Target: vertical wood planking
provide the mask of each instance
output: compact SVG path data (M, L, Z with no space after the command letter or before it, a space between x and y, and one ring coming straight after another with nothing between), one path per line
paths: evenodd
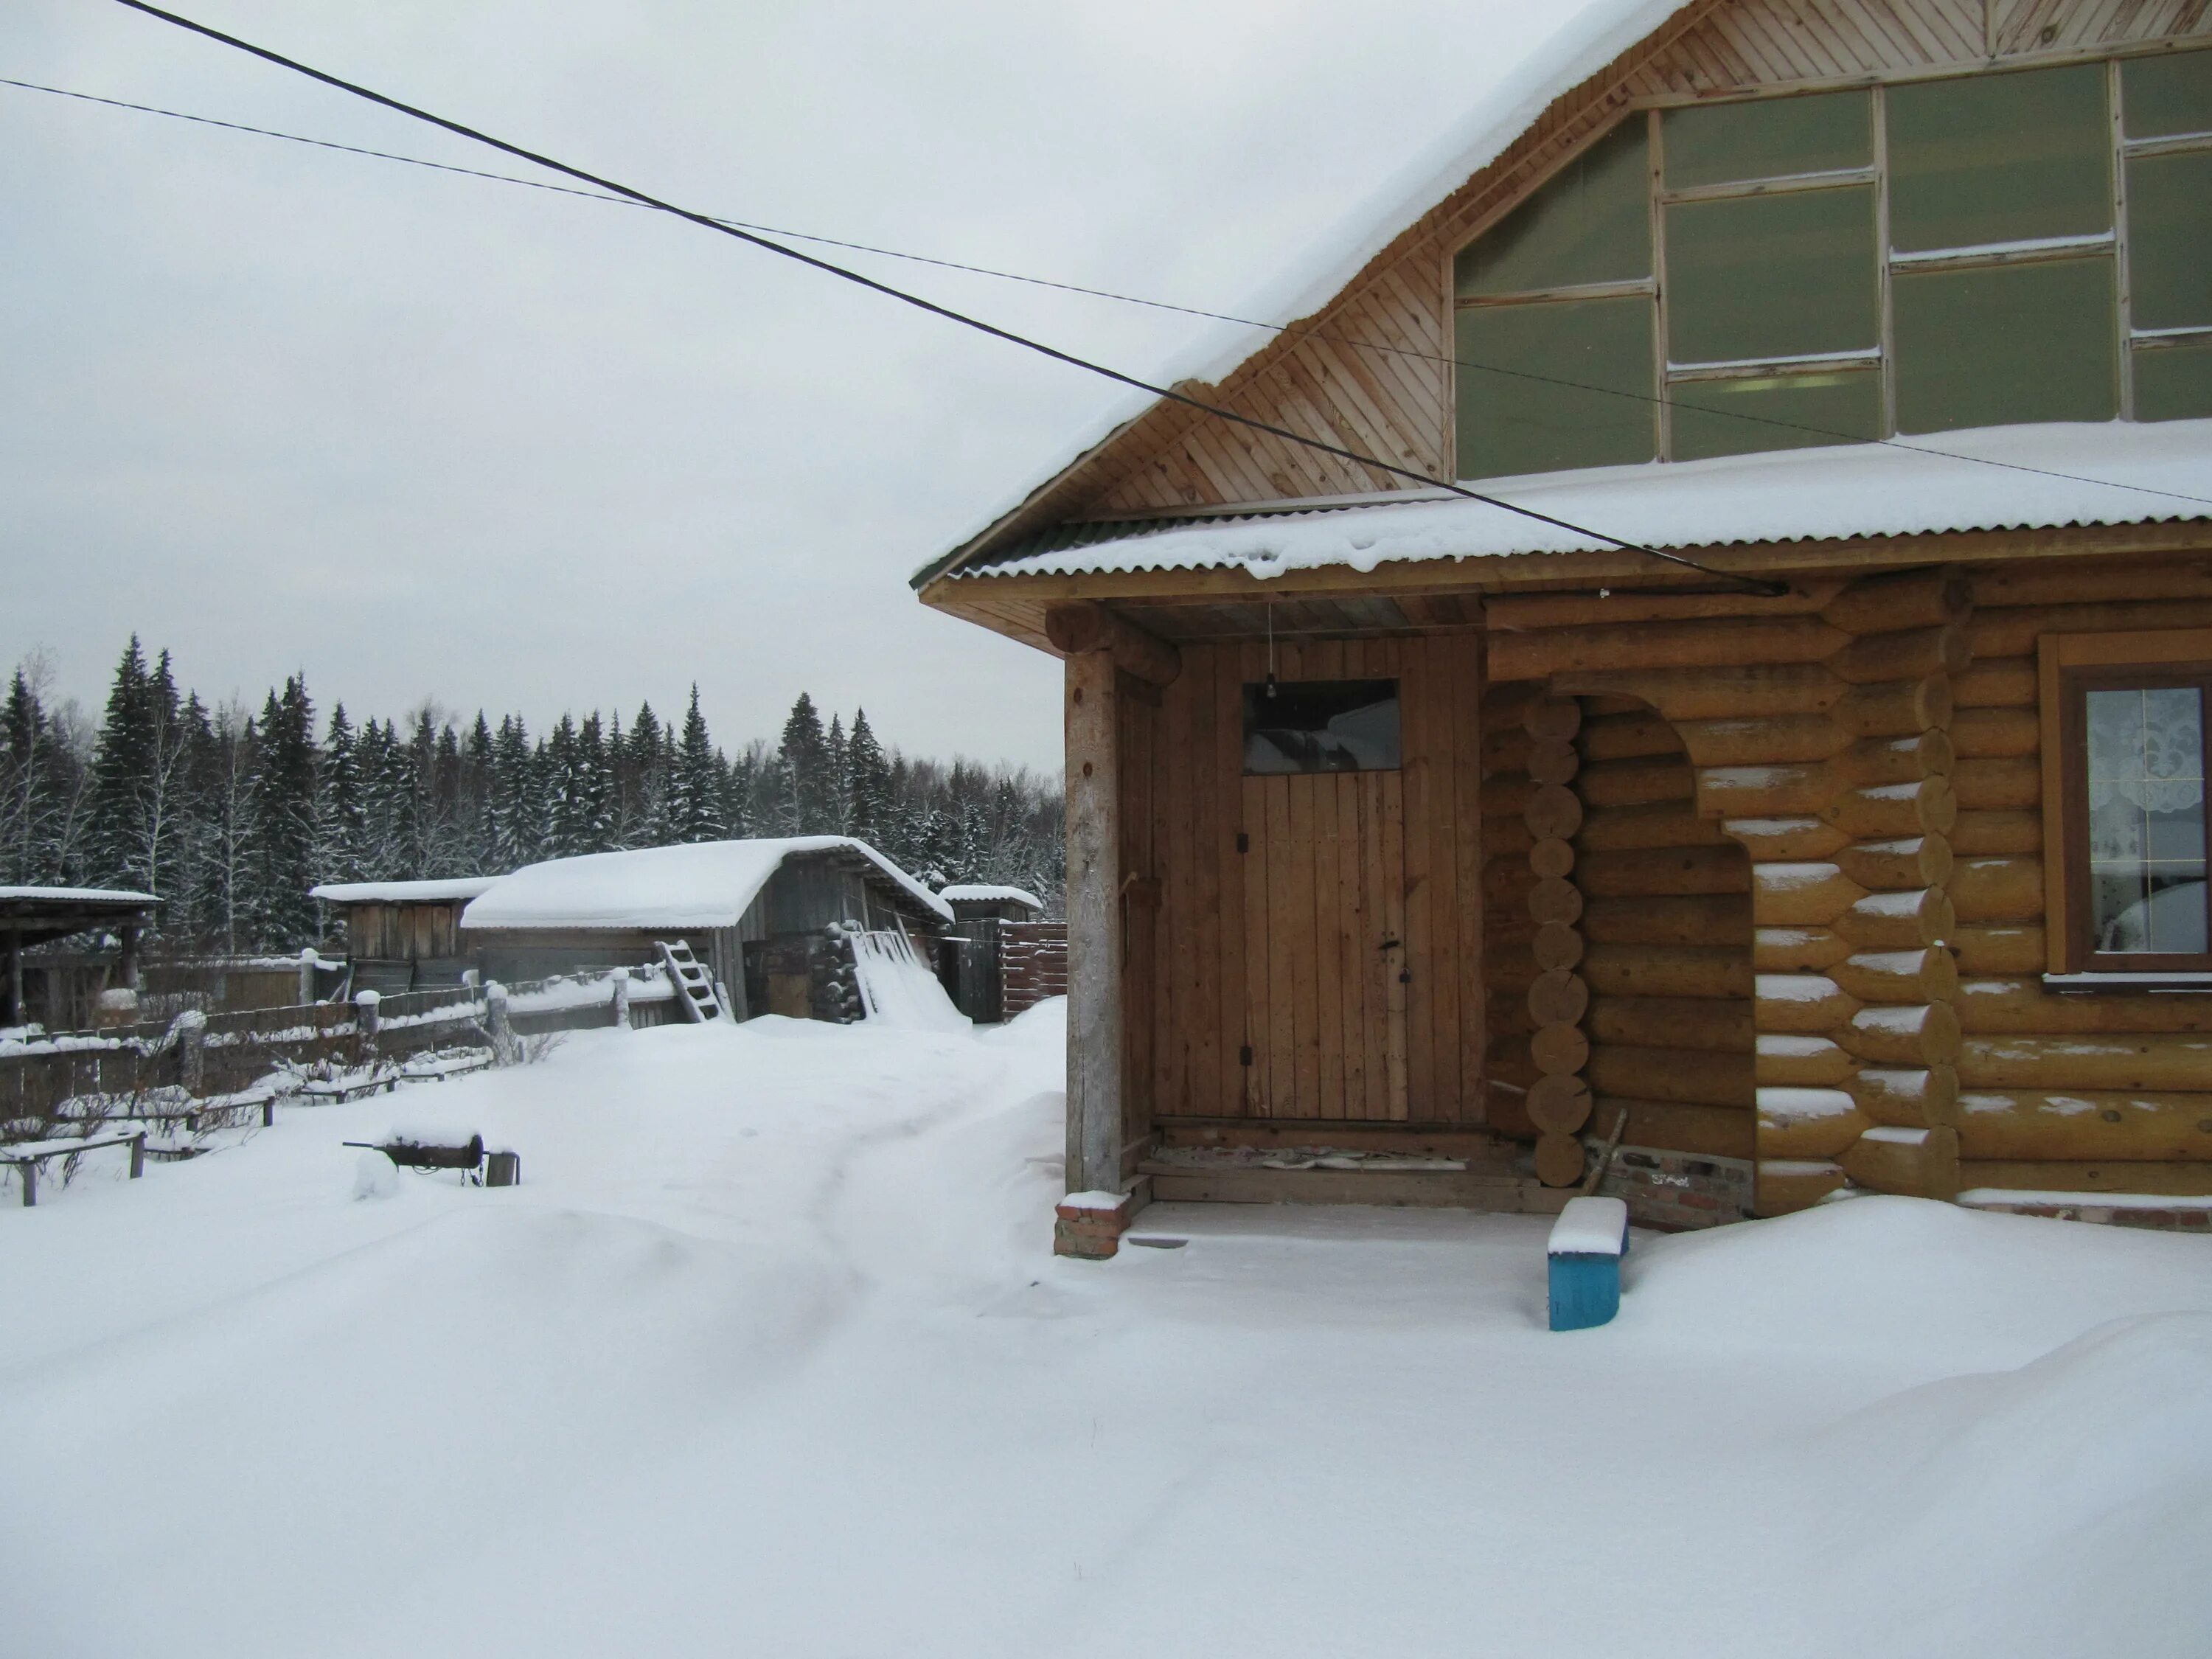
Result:
M1483 681L1482 635L1472 635L1452 639L1455 853L1460 1000L1459 1118L1477 1123L1486 1120L1485 1056L1488 1040L1486 990L1484 975L1484 904L1480 873L1486 853L1481 838L1481 699Z
M1370 914L1368 890L1364 878L1364 839L1361 825L1362 775L1347 773L1334 779L1338 829L1337 871L1344 898L1336 943L1340 1034L1346 1119L1364 1119L1368 1114L1364 964Z
M1185 859L1191 875L1183 890L1189 900L1188 947L1179 995L1186 1006L1183 1016L1189 1035L1186 1109L1194 1115L1221 1115L1226 1111L1220 1086L1220 1047L1225 1033L1220 999L1226 967L1221 957L1220 791L1217 771L1215 685L1219 652L1203 647L1185 653L1189 732L1185 763L1193 771L1187 787L1190 811Z
M1159 739L1155 748L1156 865L1161 895L1156 935L1157 982L1160 988L1157 1016L1161 1033L1155 1054L1153 1105L1156 1115L1188 1116L1193 1040L1191 988L1194 917L1191 822L1193 772L1192 708L1194 678L1187 662L1183 672L1164 690L1158 720Z
M1441 1121L1461 1118L1460 1057L1461 1031L1456 800L1457 781L1456 716L1454 708L1455 641L1442 635L1425 639L1428 720L1431 755L1431 809L1425 830L1430 839L1430 869L1434 1029L1432 1065L1433 1117Z
M1297 1064L1296 994L1292 938L1284 921L1283 890L1299 878L1292 857L1290 779L1272 775L1261 781L1264 798L1267 876L1261 905L1267 966L1267 994L1265 1012L1268 1032L1268 1082L1270 1115L1297 1115L1299 1110Z
M1402 771L1371 774L1380 781L1377 834L1382 878L1378 885L1384 902L1384 938L1401 941L1399 948L1375 952L1383 967L1382 980L1385 1001L1384 1036L1387 1085L1386 1115L1392 1120L1406 1120L1409 1109L1407 988L1405 963L1411 952L1403 945L1407 936L1404 868L1404 806Z
M1248 1018L1249 953L1246 923L1246 857L1237 853L1237 837L1248 829L1242 773L1241 692L1243 672L1241 650L1231 645L1213 651L1216 676L1212 732L1214 763L1210 774L1218 823L1212 854L1220 908L1218 933L1219 956L1218 1024L1220 1031L1218 1104L1224 1115L1241 1115L1252 1110L1249 1070L1242 1061L1242 1049L1253 1042Z
M1290 1031L1299 1116L1320 1116L1317 995L1317 909L1322 900L1317 885L1315 809L1316 778L1308 775L1283 780L1290 843L1288 880L1273 883L1271 933L1283 933L1292 988Z
M1402 869L1405 920L1403 970L1411 975L1405 1000L1408 1103L1413 1116L1427 1121L1439 1115L1434 1093L1436 939L1431 909L1433 896L1430 823L1434 806L1434 767L1425 641L1417 637L1401 645L1401 705L1402 750Z

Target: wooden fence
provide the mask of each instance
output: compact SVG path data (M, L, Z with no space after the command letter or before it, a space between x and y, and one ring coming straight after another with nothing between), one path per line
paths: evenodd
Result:
M70 1102L101 1096L130 1115L130 1103L161 1091L204 1099L251 1090L274 1072L393 1065L432 1050L489 1043L489 1011L483 990L464 987L386 995L377 1000L371 1019L356 1002L330 1002L206 1015L68 1036L0 1057L0 1141L41 1134ZM508 1024L518 1038L613 1025L617 1019L611 980L605 998L585 1000L558 996L559 981L510 988ZM678 1017L672 997L634 988L627 1013L633 1028L652 1027ZM533 998L554 1006L532 1007Z
M1065 919L1026 922L1005 921L1000 924L1000 951L1004 1017L1009 1019L1046 999L1066 994L1067 938Z

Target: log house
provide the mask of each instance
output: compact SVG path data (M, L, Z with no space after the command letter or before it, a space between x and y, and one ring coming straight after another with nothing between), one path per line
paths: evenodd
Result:
M1163 400L1135 410L985 530L916 575L922 602L1065 659L1068 802L1069 1159L1060 1248L1097 1255L1148 1197L1557 1206L1607 1136L1621 1143L1608 1182L1661 1225L1783 1212L1855 1189L2056 1213L2195 1219L2212 1210L2212 947L2206 908L2204 702L2212 688L2212 20L2202 0L1703 0L1595 6L1501 97L1451 173L1330 260L1283 331L1185 381L1192 396L1437 480L1443 490Z

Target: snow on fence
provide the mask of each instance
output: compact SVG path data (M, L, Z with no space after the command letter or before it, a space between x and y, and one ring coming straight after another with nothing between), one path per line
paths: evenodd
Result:
M387 995L356 1002L327 1002L222 1014L185 1013L168 1024L117 1027L102 1032L0 1042L0 1144L46 1138L56 1125L83 1118L70 1104L97 1099L127 1115L133 1103L168 1095L202 1100L243 1096L275 1073L299 1073L314 1068L352 1073L372 1066L400 1067L414 1057L460 1043L484 1042L488 1008L482 989L466 986ZM509 988L508 1007L514 1033L522 1037L617 1024L613 975L559 978ZM632 1027L654 1026L673 1018L672 989L659 969L629 969L623 1012Z

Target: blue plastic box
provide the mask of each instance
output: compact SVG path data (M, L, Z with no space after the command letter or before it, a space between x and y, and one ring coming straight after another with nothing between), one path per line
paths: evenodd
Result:
M1621 1261L1628 1248L1628 1218L1626 1202L1617 1198L1578 1197L1569 1201L1554 1224L1547 1249L1550 1329L1557 1332L1602 1326L1616 1316L1620 1304Z

